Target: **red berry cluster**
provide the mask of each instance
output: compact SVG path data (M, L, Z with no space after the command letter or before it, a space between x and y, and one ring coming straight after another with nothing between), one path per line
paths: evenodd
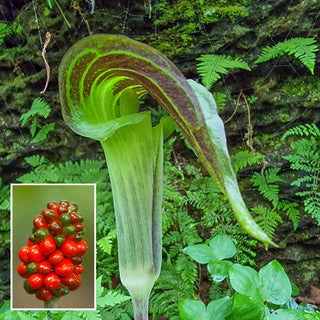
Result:
M33 219L34 228L32 233L28 239L28 245L21 248L18 253L21 262L17 269L18 273L25 278L24 287L28 293L35 294L37 298L44 301L48 301L53 297L61 297L76 289L80 286L82 281L81 274L83 270L82 261L82 257L86 252L88 247L86 242L82 239L83 235L83 217L78 211L78 205L64 200L58 204L52 201L47 204L47 209L45 209Z

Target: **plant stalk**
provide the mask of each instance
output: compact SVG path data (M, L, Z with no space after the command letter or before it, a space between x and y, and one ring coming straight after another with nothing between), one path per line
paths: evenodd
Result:
M132 301L133 308L134 314L134 319L137 320L148 320L148 311L149 295L145 300L141 301L133 298Z
M53 296L49 301L45 301L44 304L44 308L48 309L48 308L52 309L50 308L56 308L58 307L59 299L60 298L56 297Z

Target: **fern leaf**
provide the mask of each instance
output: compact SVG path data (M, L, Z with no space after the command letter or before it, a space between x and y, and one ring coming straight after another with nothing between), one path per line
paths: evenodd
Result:
M279 186L273 183L284 181L278 176L280 169L281 168L272 168L265 170L264 174L258 173L256 171L250 181L253 185L258 188L259 192L276 207L278 203L279 199Z
M76 316L77 317L84 320L101 320L102 318L102 317L99 310L78 310L78 312Z
M260 154L258 154L254 155L251 151L247 150L243 151L238 152L231 156L231 161L235 172L238 172L244 168L248 166L251 166L255 164L260 164L263 160L264 156Z
M257 223L265 232L270 238L272 238L275 232L275 230L278 224L283 222L281 217L275 210L271 210L261 205L257 207L252 208L252 211L256 213L257 215L255 219Z
M36 115L37 114L42 117L46 119L49 115L51 111L51 109L49 105L42 99L41 98L38 98L34 99L30 109L25 113L20 116L20 121L22 121L22 126L24 126L30 118Z
M120 304L127 301L131 299L130 296L125 295L115 291L107 291L106 289L107 293L105 295L97 298L97 305L102 308L107 306L112 307L116 305Z
M304 124L291 128L284 133L281 139L281 140L285 140L288 136L293 136L291 135L298 136L309 136L320 137L320 130L315 123L306 123L308 124Z
M222 77L220 76L228 73L228 69L232 69L237 68L246 70L250 71L251 70L247 63L240 58L235 58L234 60L231 56L221 55L203 55L196 59L200 61L197 66L197 70L202 79L202 81L206 88L209 90L215 82Z
M116 229L110 231L108 235L104 237L97 241L97 243L101 249L105 252L109 254L111 254L112 246L112 242L116 237Z
M304 203L305 211L311 215L311 216L317 220L318 225L320 225L320 193L318 192L312 195L311 195L304 200Z
M293 55L297 59L304 65L305 65L312 75L314 74L315 58L316 58L315 51L316 53L319 49L317 45L315 45L317 39L311 38L306 38L298 37L296 38L292 38L278 43L272 47L268 46L262 49L262 51L258 58L255 62L257 64L262 63L281 56L288 55Z
M300 212L298 209L298 203L290 201L283 200L279 202L277 209L283 210L285 213L289 218L292 221L294 229L295 230L298 228L300 219Z
M55 126L55 123L48 123L50 124L46 124L42 127L41 128L37 134L34 139L31 140L31 143L37 143L46 139L49 133L54 130Z
M39 126L39 124L37 120L35 118L32 122L31 126L30 127L30 132L32 137L34 137L37 129Z
M218 114L221 110L222 110L226 103L226 98L227 98L226 94L225 94L221 92L213 92L213 94L212 94L216 103L217 107Z
M49 162L48 161L46 158L37 154L38 155L32 155L34 156L27 157L24 159L29 165L33 167L37 167L44 164L45 163Z

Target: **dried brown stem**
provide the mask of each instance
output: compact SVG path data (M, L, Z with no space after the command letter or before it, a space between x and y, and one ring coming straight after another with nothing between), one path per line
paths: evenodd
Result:
M46 54L46 49L51 39L51 35L50 32L47 32L46 35L46 40L43 47L42 52L42 54L41 54L45 64L46 72L47 76L46 81L44 88L40 93L41 94L43 94L46 90L48 86L50 78L50 68L45 56Z

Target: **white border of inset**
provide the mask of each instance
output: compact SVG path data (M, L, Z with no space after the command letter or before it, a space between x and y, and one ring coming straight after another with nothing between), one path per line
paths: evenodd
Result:
M12 311L19 310L40 310L44 311L48 310L55 311L67 311L88 310L93 311L91 310L96 310L96 184L94 183L10 183L10 222L12 222L13 201L12 196L12 190L13 186L82 186L86 185L87 186L94 186L94 219L93 225L94 223L93 237L94 243L93 247L94 265L94 308L59 308L55 309L43 308L13 308L12 289L13 255L12 245L13 241L12 237L13 235L13 229L11 223L10 232L10 308Z

